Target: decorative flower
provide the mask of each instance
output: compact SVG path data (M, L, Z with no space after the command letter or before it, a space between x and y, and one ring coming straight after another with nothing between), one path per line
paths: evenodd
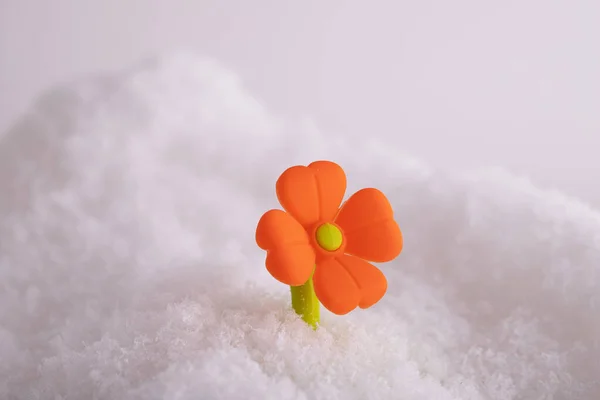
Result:
M361 189L341 205L346 189L346 177L342 167L330 161L316 161L307 166L295 166L288 169L280 176L276 184L276 191L279 202L285 211L274 209L267 212L261 217L256 230L256 240L259 247L267 251L266 267L273 277L283 283L292 286L292 296L294 287L305 285L310 292L314 284L314 294L327 309L338 315L344 315L358 307L367 308L378 302L387 291L387 280L381 271L369 262L389 262L399 255L403 246L402 232L394 219L392 207L383 193L373 188Z

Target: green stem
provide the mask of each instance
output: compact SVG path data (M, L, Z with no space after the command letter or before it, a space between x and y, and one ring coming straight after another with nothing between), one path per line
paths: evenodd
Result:
M312 277L306 282L306 283L300 286L291 286L292 306L296 313L301 316L304 321L315 329L316 329L320 321L320 304L315 294Z

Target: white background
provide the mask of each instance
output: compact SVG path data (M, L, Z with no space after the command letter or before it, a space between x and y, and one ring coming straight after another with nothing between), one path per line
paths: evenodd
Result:
M323 129L357 135L393 135L401 138L406 151L440 168L469 168L501 165L530 176L544 187L557 187L600 206L598 146L600 135L600 3L596 0L517 0L499 1L463 0L376 1L180 0L0 0L0 131L4 131L45 90L59 83L106 71L124 69L145 56L182 49L190 49L216 57L238 72L252 91L281 113L313 117Z

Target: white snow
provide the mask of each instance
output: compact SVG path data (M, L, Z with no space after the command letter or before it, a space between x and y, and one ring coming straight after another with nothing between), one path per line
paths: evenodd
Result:
M402 143L377 139L368 131L362 143L321 131L311 122L276 116L250 94L235 75L212 60L180 55L149 63L119 76L100 77L49 92L0 142L0 399L405 399L540 399L600 399L600 213L560 194L544 192L499 170L452 177L401 154ZM264 254L254 242L254 230L261 213L276 205L274 180L287 167L320 159L331 159L346 168L351 191L370 185L383 190L392 202L405 237L405 251L396 261L380 266L389 279L389 292L374 308L339 317L323 311L322 328L314 332L289 310L289 289L271 278L264 267Z

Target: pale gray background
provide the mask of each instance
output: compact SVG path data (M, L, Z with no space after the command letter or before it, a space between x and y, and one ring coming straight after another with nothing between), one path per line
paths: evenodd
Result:
M233 0L0 0L0 131L4 131L42 91L57 84L100 72L126 68L141 58L153 54L188 48L216 57L238 71L252 91L280 113L312 116L323 129L352 134L400 136L406 151L440 168L465 168L500 165L528 175L545 187L556 187L600 206L600 163L598 159L600 135L600 0L415 0L411 1Z

